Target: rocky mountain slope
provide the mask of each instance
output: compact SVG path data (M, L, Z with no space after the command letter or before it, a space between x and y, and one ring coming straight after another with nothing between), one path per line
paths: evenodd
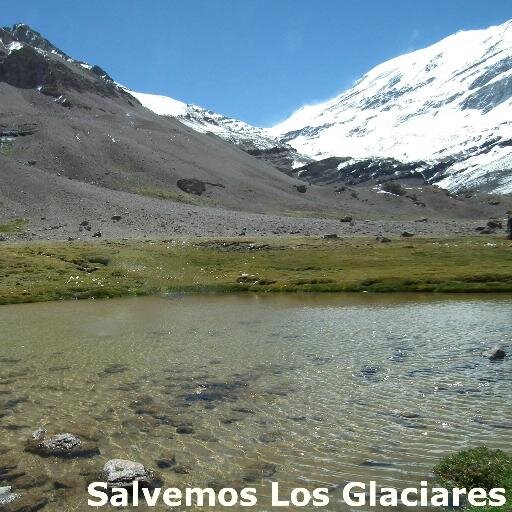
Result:
M313 160L302 155L289 145L270 135L266 129L256 127L239 120L231 118L196 105L185 103L170 97L136 92L127 89L128 92L139 100L141 104L159 115L174 117L197 132L212 134L235 145L250 154L269 163L285 173L291 174L294 168L304 165Z
M512 192L512 122L510 115L512 104L512 21L486 29L459 32L429 47L387 61L371 70L346 91L325 103L303 107L286 120L270 130L271 135L290 144L300 152L318 160L333 156L353 158L341 163L340 172L348 165L354 168L367 168L361 161L394 159L394 164L381 166L391 175L395 164L398 168L405 163L440 186L453 191L468 189L506 193Z
M33 206L32 197L39 197L40 173L78 181L98 188L125 192L154 198L198 205L258 212L306 212L319 214L336 209L335 200L321 187L311 187L306 195L296 189L304 184L214 136L198 133L175 119L157 115L142 106L137 99L116 83L101 68L74 60L26 25L0 29L0 152L4 169L0 198L2 204L17 204L16 211L21 215ZM79 207L81 199L69 197L68 205L61 204L62 209ZM31 171L17 173L16 168Z
M185 107L188 126L175 117L155 114L99 67L75 60L25 24L0 30L0 238L19 236L26 238L66 238L167 236L171 235L320 234L328 232L352 234L374 234L412 230L418 233L468 231L511 208L512 202L454 198L420 180L409 181L403 195L385 193L374 183L341 187L335 184L309 185L248 154L250 148L240 149L241 137L232 145L218 136L226 126L246 135L254 144L253 150L277 151L262 132L213 114L208 114L219 126L217 133L204 125L206 111L190 106Z

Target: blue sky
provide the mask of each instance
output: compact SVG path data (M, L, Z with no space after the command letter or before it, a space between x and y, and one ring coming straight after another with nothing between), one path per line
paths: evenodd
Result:
M302 105L328 99L350 86L356 79L376 64L405 52L426 46L458 30L486 27L512 18L511 0L154 0L19 0L12 2L1 1L0 25L22 22L30 25L71 56L101 66L116 80L135 90L163 94L208 108L262 126L269 126L282 120Z

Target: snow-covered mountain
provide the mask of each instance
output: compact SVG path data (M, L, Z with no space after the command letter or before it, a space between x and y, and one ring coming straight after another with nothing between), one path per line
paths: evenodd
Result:
M139 100L142 105L159 115L175 117L194 130L203 133L210 133L238 146L245 151L259 158L268 161L278 168L286 172L291 172L293 168L303 165L311 161L308 157L301 155L289 145L270 135L266 129L256 127L239 120L234 119L193 104L188 104L166 96L143 93L127 90L132 95Z
M318 160L334 156L351 156L353 163L367 158L394 159L400 162L417 162L417 170L428 174L430 179L441 186L454 191L467 188L506 193L512 192L512 21L483 30L461 31L431 46L387 61L371 70L346 91L329 101L301 108L288 119L269 130L270 134L291 145L298 151ZM352 161L340 163L340 171Z
M114 82L102 68L72 59L28 26L20 24L0 30L0 59L25 47L27 52L32 48L43 54L62 58L67 63L79 67L83 77L73 76L73 86L84 88L83 79L93 89L104 94L129 94L157 114L176 118L195 131L216 135L289 174L297 172L301 178L317 183L350 182L355 183L415 175L452 191L477 190L485 192L512 193L512 21L486 29L459 32L429 47L394 58L372 69L348 90L327 102L302 108L285 121L269 129L255 127L204 108L168 97L132 91ZM58 86L70 77L37 69L30 73L13 73L11 78L36 79L39 91L66 102ZM39 87L39 75L49 76L57 85ZM33 87L31 82L16 84L21 87Z

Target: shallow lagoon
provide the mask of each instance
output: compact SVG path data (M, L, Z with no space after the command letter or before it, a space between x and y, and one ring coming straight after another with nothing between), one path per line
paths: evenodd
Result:
M53 501L44 510L87 510L85 486L109 458L132 458L156 469L158 459L177 460L167 468L159 469L166 486L258 487L258 510L267 510L271 479L278 481L284 493L295 487L331 487L329 510L347 510L340 502L342 485L349 480L370 481L402 488L430 478L431 467L446 453L477 445L510 449L512 377L511 359L492 364L480 354L495 344L511 345L512 327L511 296L355 295L289 295L179 296L102 301L62 302L1 307L0 404L0 458L17 460L18 470L34 477L39 487L21 491L49 496ZM25 439L40 425L52 432L74 432L98 441L102 455L86 460L43 459L23 452ZM66 481L72 489L53 490L55 480Z

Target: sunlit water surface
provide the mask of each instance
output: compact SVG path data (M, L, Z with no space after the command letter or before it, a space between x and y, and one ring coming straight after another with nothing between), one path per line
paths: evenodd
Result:
M52 499L46 510L89 510L85 488L108 458L126 458L156 468L156 460L175 454L177 465L159 471L167 487L258 487L258 510L269 510L270 481L278 481L284 495L295 487L330 487L330 510L349 510L341 501L343 483L357 480L402 488L432 477L431 469L444 454L475 445L511 449L512 364L510 360L493 363L482 357L483 350L497 344L510 345L512 329L511 298L507 296L428 297L415 295L235 295L226 296L196 296L4 306L0 308L1 353L0 358L0 457L16 458L20 471L40 477L40 487L19 491L46 495ZM102 455L86 460L45 459L23 452L25 440L39 425L51 432L76 432L98 440ZM71 490L53 491L53 481L62 479L72 484ZM177 434L176 426L191 426L192 434Z

